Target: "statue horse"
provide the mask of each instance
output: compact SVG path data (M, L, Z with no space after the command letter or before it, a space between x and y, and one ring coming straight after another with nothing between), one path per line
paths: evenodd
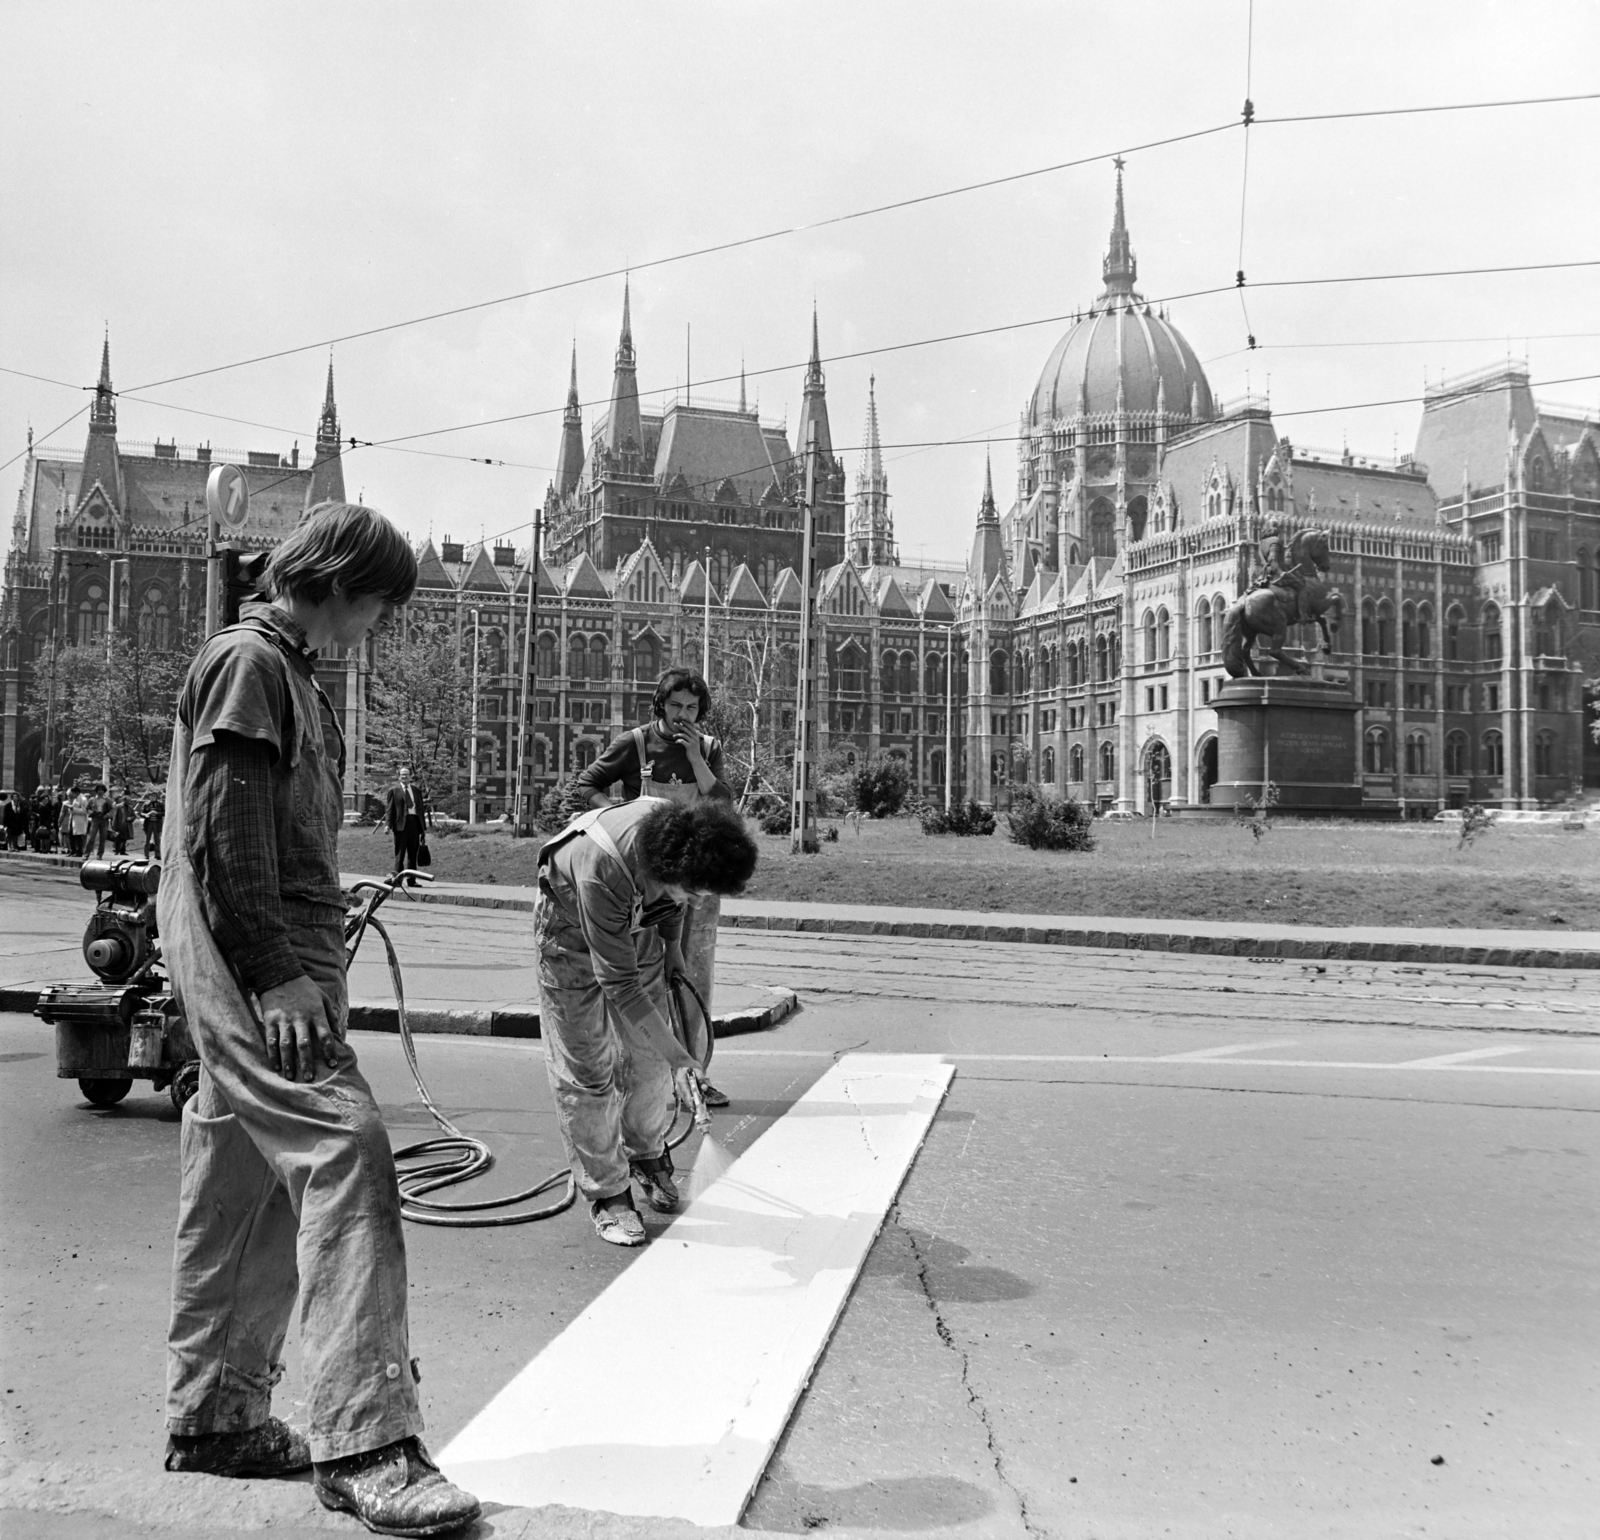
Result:
M1263 542L1264 569L1258 584L1228 608L1223 618L1221 641L1224 665L1231 678L1258 675L1251 653L1256 642L1261 642L1263 651L1289 672L1309 674L1311 666L1283 651L1290 626L1315 620L1321 634L1324 655L1334 650L1329 616L1336 631L1345 608L1342 596L1325 581L1331 566L1328 532L1302 529L1287 544L1277 535Z

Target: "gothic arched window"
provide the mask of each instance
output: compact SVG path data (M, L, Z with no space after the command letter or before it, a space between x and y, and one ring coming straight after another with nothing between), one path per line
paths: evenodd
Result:
M945 661L942 655L937 653L929 653L926 657L924 671L924 689L928 696L942 698L946 693Z
M1484 775L1491 778L1504 777L1504 746L1502 734L1497 730L1490 730L1483 735L1482 742L1483 753L1482 760Z
M1434 614L1431 604L1424 602L1417 607L1416 618L1416 657L1427 659L1433 657L1433 622Z
M1418 657L1417 638L1417 620L1415 606L1408 601L1403 607L1401 617L1402 655L1407 658Z
M1055 750L1051 747L1046 747L1042 753L1042 780L1048 784L1055 785Z
M1500 610L1496 605L1490 603L1485 605L1482 616L1483 638L1483 659L1487 662L1499 662L1503 655L1503 642Z
M1068 761L1068 777L1069 783L1078 784L1084 780L1084 752L1081 744L1073 744L1069 752Z
M539 635L536 646L536 675L541 678L554 678L557 673L557 639L552 633L544 632Z
M1535 736L1533 747L1534 775L1538 777L1553 777L1556 773L1556 757L1557 741L1556 736L1551 730L1541 730Z
M1470 773L1468 758L1468 739L1466 733L1455 731L1449 734L1445 740L1444 767L1446 775L1457 777L1465 776Z
M1008 693L1009 661L1007 655L1003 650L996 650L990 656L990 676L989 685L991 694L1002 695Z
M1103 498L1095 502L1090 511L1090 540L1092 553L1095 557L1114 558L1116 554L1115 512L1111 503Z
M1378 636L1375 605L1371 599L1363 599L1361 607L1361 651L1364 656L1373 656L1378 652L1377 641Z
M1377 609L1377 650L1380 656L1392 656L1395 651L1395 618L1393 604L1386 598L1379 602Z
M589 678L607 684L610 679L609 643L604 635L596 635L591 638L589 645Z
M569 638L568 655L568 676L570 680L577 681L582 680L586 677L588 651L586 639L580 635L574 634Z
M903 651L900 655L898 669L898 678L899 692L906 696L914 696L916 683L916 657L912 651Z
M1461 657L1461 629L1466 619L1464 611L1459 604L1453 604L1447 609L1445 627L1445 658L1449 661L1459 661Z
M1095 638L1095 670L1097 682L1106 682L1110 677L1110 648L1108 638L1102 634Z
M1157 613L1155 624L1156 656L1158 662L1166 663L1170 657L1170 633L1171 629L1169 612L1163 607Z
M1389 735L1384 727L1371 727L1366 732L1364 742L1364 769L1367 774L1383 774L1391 768L1389 748Z
M1421 776L1429 774L1428 735L1420 731L1414 731L1407 734L1405 749L1405 774L1412 776Z
M882 656L881 665L881 689L884 694L896 694L898 689L897 678L898 655L893 651L885 651Z
M1107 782L1114 781L1116 772L1115 746L1108 740L1102 742L1099 747L1100 779Z
M1196 651L1199 656L1208 656L1213 651L1213 620L1209 600L1202 598L1199 603L1196 615Z
M1154 611L1146 610L1142 621L1143 641L1143 661L1147 664L1154 664L1157 660L1157 620Z

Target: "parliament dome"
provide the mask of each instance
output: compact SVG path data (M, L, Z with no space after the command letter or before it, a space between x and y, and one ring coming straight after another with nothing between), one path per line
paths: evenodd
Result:
M1051 352L1028 406L1028 425L1039 429L1054 420L1092 414L1165 412L1188 420L1203 421L1213 417L1213 397L1202 366L1190 344L1165 316L1153 310L1134 289L1136 263L1125 223L1121 169L1119 165L1114 222L1103 270L1105 288L1088 313L1076 322Z

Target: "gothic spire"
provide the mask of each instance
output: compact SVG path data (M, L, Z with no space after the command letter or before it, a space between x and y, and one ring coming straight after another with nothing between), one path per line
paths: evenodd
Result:
M572 351L569 390L562 422L562 434L556 468L555 487L562 496L568 495L576 489L583 469L584 455L582 436L582 420L576 372L576 349L574 341Z
M1005 571L1005 557L999 521L993 494L991 460L986 452L985 488L978 516L968 573L980 596L987 592L995 577Z
M302 507L308 509L322 502L344 502L346 497L342 471L341 448L341 431L334 391L333 359L330 351L324 401L318 420L314 457Z
M1137 300L1133 287L1137 274L1137 266L1126 224L1123 185L1123 158L1115 157L1116 177L1115 212L1106 256L1103 261L1103 277L1105 285L1097 309L1118 295Z
M852 521L850 549L852 562L861 567L897 564L898 560L881 451L880 432L875 400L875 376L869 379L869 394L861 460L857 478L855 511Z
M739 407L740 413L745 413L747 409L745 361L741 356Z
M98 382L92 407L90 424L91 432L108 433L114 436L116 431L116 402L111 377L109 357L109 329L107 325L103 340L102 357Z
M625 277L624 301L621 332L617 349L609 411L604 430L603 440L605 449L614 454L642 452L643 434L636 379L636 361L631 328L631 281Z
M814 305L811 352L804 385L804 395L796 434L795 451L802 456L806 449L810 427L815 423L817 449L822 456L832 458L831 434L826 401L825 382L821 364L817 313Z

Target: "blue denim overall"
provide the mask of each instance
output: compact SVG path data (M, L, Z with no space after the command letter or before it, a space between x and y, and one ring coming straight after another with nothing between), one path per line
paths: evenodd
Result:
M290 1315L298 1293L312 1458L321 1462L375 1449L423 1430L408 1343L406 1258L392 1150L373 1096L347 1044L333 1068L318 1061L313 1081L287 1081L270 1067L254 998L247 999L211 935L188 844L193 836L184 797L190 750L190 731L178 721L171 760L158 917L165 959L201 1060L199 1089L184 1111L181 1140L182 1171L168 1348L167 1424L171 1433L196 1434L247 1429L266 1421ZM342 811L339 776L325 749L318 691L307 660L291 655L268 621L244 622L283 648L295 727L286 754L292 793L292 829L279 834L280 889L292 947L321 994L341 1042L346 1031L347 998L336 846Z

